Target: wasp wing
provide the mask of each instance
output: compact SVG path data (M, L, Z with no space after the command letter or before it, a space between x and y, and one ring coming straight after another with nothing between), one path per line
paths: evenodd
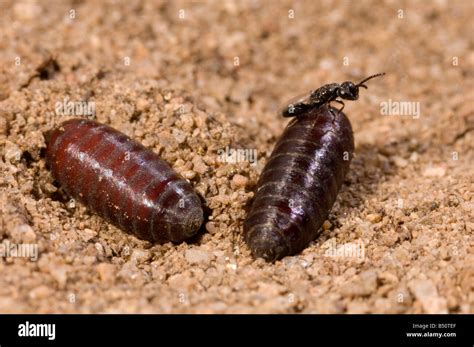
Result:
M288 101L287 105L281 108L280 113L283 117L295 117L308 111L314 106L310 99L311 93L307 93L294 97Z

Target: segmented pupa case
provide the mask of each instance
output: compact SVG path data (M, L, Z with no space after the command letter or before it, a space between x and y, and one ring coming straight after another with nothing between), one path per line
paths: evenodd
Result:
M108 126L87 119L72 119L61 124L49 133L46 154L46 160L55 178L64 188L69 195L79 200L92 210L118 227L143 239L158 242L172 241L178 242L193 236L199 229L203 221L203 212L200 200L190 184L180 176L164 161L157 155L137 142L132 140L125 135Z

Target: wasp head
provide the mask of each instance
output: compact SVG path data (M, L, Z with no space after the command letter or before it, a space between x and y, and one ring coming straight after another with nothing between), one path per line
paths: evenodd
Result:
M353 82L347 81L342 83L337 91L337 94L340 98L348 100L357 100L359 96L359 85L355 85Z

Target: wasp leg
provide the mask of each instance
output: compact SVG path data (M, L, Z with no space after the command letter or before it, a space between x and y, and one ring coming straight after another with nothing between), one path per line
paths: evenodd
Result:
M344 110L345 105L343 101L339 100L335 99L337 100L333 100L336 102L340 104L342 104L342 106L338 111L339 113L342 112L343 108Z

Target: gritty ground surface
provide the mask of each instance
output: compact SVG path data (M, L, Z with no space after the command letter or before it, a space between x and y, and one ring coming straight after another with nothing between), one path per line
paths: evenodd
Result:
M244 312L397 313L474 312L473 195L473 26L474 6L471 1L438 1L405 3L370 1L238 1L115 4L77 1L66 2L0 1L0 239L4 250L23 244L38 245L38 260L4 254L0 259L0 312L198 312L221 313ZM372 81L357 102L346 102L345 112L352 121L356 142L356 157L336 203L320 236L302 253L271 264L252 259L241 237L242 225L258 176L287 120L277 116L278 109L290 98L326 83L360 79L383 70L388 75ZM53 179L44 162L45 132L70 116L55 107L67 97L72 102L95 102L97 120L111 125L154 150L189 180L205 201L210 214L200 236L190 243L155 245L127 235L68 198ZM381 115L381 101L419 101L421 115ZM258 164L222 162L217 154L227 148L257 150Z

